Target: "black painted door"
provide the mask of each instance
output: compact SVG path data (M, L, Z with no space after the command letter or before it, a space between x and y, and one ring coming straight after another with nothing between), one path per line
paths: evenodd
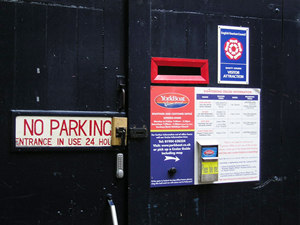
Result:
M192 224L219 225L236 224L251 225L255 224L264 225L270 224L277 225L299 223L299 192L299 115L300 111L299 90L299 20L299 0L251 1L225 0L221 1L193 0L178 1L166 0L146 0L142 1L131 1L129 5L129 34L137 34L129 37L129 91L139 93L138 97L133 95L129 95L129 106L128 113L130 126L149 124L150 111L145 102L150 102L149 94L150 90L150 57L196 58L209 60L209 87L261 88L261 118L260 181L212 185L206 185L179 187L149 188L150 172L149 139L141 141L129 140L129 188L128 196L129 206L129 215L128 220L130 225L151 224L194 225ZM217 50L218 25L250 27L250 85L221 85L217 83Z
M126 198L126 176L122 179L116 179L116 153L125 152L125 148L112 147L104 149L80 149L64 148L54 151L43 150L36 152L11 152L13 142L10 135L13 127L11 110L55 110L64 111L66 115L75 112L90 112L103 115L127 116L124 109L120 109L120 99L116 76L124 74L124 42L125 38L124 29L124 7L122 2L98 1L32 1L28 2L10 1L0 1L0 67L1 71L0 82L0 138L1 142L0 161L0 224L41 224L46 225L57 224L111 224L112 220L106 196L110 192L116 205L119 224L125 224L127 211L125 202Z

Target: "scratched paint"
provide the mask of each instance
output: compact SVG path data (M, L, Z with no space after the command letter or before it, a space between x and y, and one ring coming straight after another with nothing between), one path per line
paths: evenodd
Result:
M261 183L257 186L256 186L252 189L261 189L265 187L271 183L277 183L282 182L288 179L286 178L288 177L283 176L285 177L281 177L275 176Z

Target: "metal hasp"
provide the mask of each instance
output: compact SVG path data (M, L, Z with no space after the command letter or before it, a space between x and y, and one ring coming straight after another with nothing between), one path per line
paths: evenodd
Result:
M125 146L126 132L126 128L122 127L118 127L117 129L116 127L116 137L121 139L121 146Z
M145 126L141 128L132 127L134 128L129 128L129 134L130 138L147 138L148 136L148 131L146 127Z
M127 144L127 118L125 117L113 117L112 120L112 141L111 141L112 146L126 146Z
M112 218L113 225L118 225L118 221L117 217L116 208L114 203L112 199L112 195L111 194L107 194L107 200L110 207Z

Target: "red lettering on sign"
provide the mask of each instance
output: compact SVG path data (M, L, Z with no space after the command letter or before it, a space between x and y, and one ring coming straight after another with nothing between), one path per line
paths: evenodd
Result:
M64 139L62 138L58 138L57 141L57 145L64 145Z
M52 138L16 138L16 145L19 146L51 146L52 144Z
M70 120L69 123L69 133L71 137L72 135L72 129L74 132L76 137L77 136L78 136L76 129L78 126L78 122L75 120ZM75 123L75 126L73 127L72 128L72 123Z
M26 136L26 127L27 127L31 135L33 135L33 128L34 130L33 126L34 128L33 120L31 120L31 129L26 119L24 121L24 136Z
M103 121L101 119L101 124L99 129L99 127L96 120L94 120L94 136L96 136L96 129L97 129L101 137L102 136L102 132L103 128L102 130Z
M111 130L106 128L107 124L111 124L111 121L107 120L103 122L103 120L99 121L95 120L90 120L88 124L87 125L87 120L69 120L69 122L65 120L64 119L61 123L57 120L50 120L50 135L52 136L55 130L59 130L59 136L60 136L65 133L65 135L70 136L83 136L81 135L88 136L103 136L101 135L110 136L111 134ZM32 132L31 130L28 131ZM86 126L89 125L88 127ZM88 128L88 133L87 131Z
M24 136L26 136L26 130L28 129L29 132L31 136L35 135L39 136L43 134L44 129L44 125L43 121L39 119L37 120L32 119L31 122L31 127L30 125L25 118L24 123ZM38 131L37 127L38 129L39 127L39 133Z
M64 119L61 126L60 134L59 135L61 136L63 131L66 132L66 135L69 136L66 123Z
M50 123L50 134L52 137L53 131L53 130L58 129L59 125L59 121L57 120L52 120L51 118ZM58 125L54 127L53 125L54 122Z
M81 131L86 137L87 135L84 130L83 127L87 121L86 119L82 125L81 122L83 121L79 120L79 127L78 128L79 132L79 136L81 136Z
M92 120L90 120L89 123L89 136L92 136Z
M111 129L108 134L107 132L106 134L106 128L105 130L106 124L107 123L111 124L111 121L107 120L106 120L103 125L104 129L104 135L106 136L110 136L111 134Z
M43 134L44 130L44 124L42 120L38 119L39 120L36 120L34 124L34 128L35 134L39 136ZM40 124L40 131L38 134L37 129L37 125L38 121Z
M108 138L102 138L104 139L99 139L99 145L103 146L107 146L110 145L110 142Z
M87 138L86 141L86 145L94 145L95 144L94 139L95 138L89 139L91 138Z
M71 145L81 145L81 138L68 138L68 144Z

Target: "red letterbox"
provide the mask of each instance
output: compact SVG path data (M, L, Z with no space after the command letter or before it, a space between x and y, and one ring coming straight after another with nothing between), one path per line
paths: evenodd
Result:
M172 84L209 84L208 59L196 59L174 58L152 57L151 62L151 83Z

